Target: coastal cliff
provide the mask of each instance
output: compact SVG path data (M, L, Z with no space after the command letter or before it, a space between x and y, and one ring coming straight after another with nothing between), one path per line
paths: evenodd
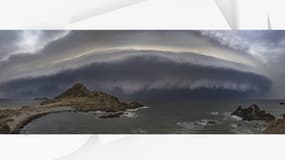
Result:
M100 91L91 91L84 86L84 85L80 83L76 83L76 84L61 94L52 99L47 100L43 101L40 105L36 106L26 106L8 109L0 109L0 133L16 133L25 125L37 117L51 113L58 112L76 111L81 112L96 111L115 112L119 112L124 111L128 109L132 109L142 107L143 105L137 102L132 102L128 103L120 101L117 97L111 95Z
M80 83L76 83L75 85L53 99L44 101L40 104L43 106L49 107L60 106L68 106L73 108L78 111L94 111L98 110L102 111L113 112L122 111L128 109L132 109L140 107L144 106L143 105L137 102L133 102L127 103L121 101L116 97L101 91L92 91L88 90L85 86Z

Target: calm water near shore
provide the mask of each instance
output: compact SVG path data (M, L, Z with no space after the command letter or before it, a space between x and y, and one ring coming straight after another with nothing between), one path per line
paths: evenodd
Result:
M80 112L70 112L52 113L34 120L22 129L21 133L103 133L180 133L261 133L266 125L263 121L243 121L238 117L229 114L236 109L238 105L242 105L243 107L247 107L251 104L257 104L268 112L273 114L278 117L285 112L285 106L280 104L281 100L240 100L238 101L197 101L174 103L156 103L152 102L146 103L143 103L150 107L145 107L141 109L127 111L124 115L119 118L102 119L98 118L98 112L90 112L86 113ZM13 107L13 106L37 104L39 101L15 101L11 102L7 101L0 101L0 106Z

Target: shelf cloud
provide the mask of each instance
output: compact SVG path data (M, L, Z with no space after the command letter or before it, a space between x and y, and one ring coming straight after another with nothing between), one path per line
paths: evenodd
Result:
M281 67L285 67L284 57L285 41L284 32L278 31L174 31L160 30L156 31L100 30L96 31L0 31L0 97L23 97L52 96L76 82L81 81L91 88L102 90L126 96L145 96L154 94L158 95L180 93L194 97L196 95L209 97L209 93L222 97L229 95L238 95L242 97L280 97L284 88L282 78L284 74Z

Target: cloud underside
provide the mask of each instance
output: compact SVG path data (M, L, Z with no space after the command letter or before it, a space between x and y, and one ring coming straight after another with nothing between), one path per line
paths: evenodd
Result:
M46 96L51 97L55 96L76 82L80 81L92 89L101 90L121 96L141 98L162 97L183 98L211 98L220 97L222 98L231 96L234 97L245 97L264 94L270 89L271 81L263 75L252 72L248 72L237 70L233 68L227 68L214 66L210 66L191 63L183 63L164 57L156 55L137 55L115 61L91 63L74 69L67 69L55 74L31 78L24 78L11 81L0 84L0 91L7 97L17 97L17 98Z

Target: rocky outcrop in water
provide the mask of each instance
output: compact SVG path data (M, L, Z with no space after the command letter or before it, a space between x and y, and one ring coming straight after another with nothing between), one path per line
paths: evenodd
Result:
M259 105L258 107L255 103L247 108L243 108L240 106L233 112L230 114L233 115L241 117L244 120L250 121L253 120L260 120L271 121L275 119L275 118L272 114L268 113L267 114L264 110L260 110Z

